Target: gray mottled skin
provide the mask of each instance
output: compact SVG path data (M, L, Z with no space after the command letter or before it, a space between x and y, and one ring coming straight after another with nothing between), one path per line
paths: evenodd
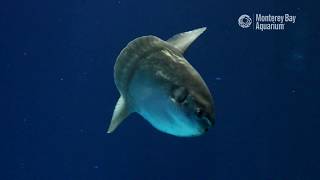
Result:
M173 135L186 137L191 136L197 136L203 134L214 122L213 101L209 90L205 83L199 74L189 63L183 56L181 51L169 43L154 36L144 36L131 41L121 52L117 59L114 69L114 73L115 83L126 104L129 113L136 112L140 114L156 128L161 131Z

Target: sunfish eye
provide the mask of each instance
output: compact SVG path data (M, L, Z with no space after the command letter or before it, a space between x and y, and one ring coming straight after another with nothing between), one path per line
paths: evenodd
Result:
M176 102L181 103L185 101L188 95L188 91L185 87L179 86L181 87L175 87L173 90L172 95Z
M198 108L196 110L196 114L198 118L202 118L205 114L206 113L202 110L204 109Z

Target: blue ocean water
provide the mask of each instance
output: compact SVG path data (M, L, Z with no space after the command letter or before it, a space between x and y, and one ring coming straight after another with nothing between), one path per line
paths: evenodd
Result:
M320 93L319 52L320 28L319 15L315 5L304 1L276 1L262 2L249 0L241 1L170 1L96 0L44 1L36 0L4 1L0 3L0 27L1 99L0 103L2 107L0 180L175 180L179 179L206 180L314 180L320 179L320 147L319 143L320 133ZM185 56L200 73L213 93L215 102L216 124L204 136L193 138L179 138L158 132L137 114L132 115L112 134L107 134L106 130L111 118L114 107L119 95L113 80L113 65L118 54L127 43L136 37L152 34L164 39L169 38L175 34L205 26L209 29L188 49ZM284 31L256 31L239 27L237 22L240 15L247 14L251 16L256 13L269 14L280 14L289 13L297 16L296 23L288 25Z

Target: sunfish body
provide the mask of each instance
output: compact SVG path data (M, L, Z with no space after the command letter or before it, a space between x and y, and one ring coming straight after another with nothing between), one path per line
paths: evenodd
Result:
M207 29L205 28L201 28L178 34L166 41L154 36L145 36L137 38L130 42L121 52L116 61L114 68L114 75L115 83L121 95L116 105L108 131L108 133L113 132L124 119L131 113L136 112L142 116L155 128L165 133L177 136L184 137L198 136L207 131L209 127L213 125L215 121L212 97L208 88L199 74L183 56L184 52L195 39Z

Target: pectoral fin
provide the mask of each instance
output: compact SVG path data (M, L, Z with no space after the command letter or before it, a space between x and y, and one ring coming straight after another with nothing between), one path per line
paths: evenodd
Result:
M108 129L107 133L112 133L121 123L130 113L128 109L127 104L124 98L121 96L117 102L117 103L114 110L111 122Z
M206 30L206 27L202 27L204 28L199 28L191 31L180 33L175 35L166 41L169 43L173 46L181 51L181 53L184 53L186 50L192 43L195 40Z

